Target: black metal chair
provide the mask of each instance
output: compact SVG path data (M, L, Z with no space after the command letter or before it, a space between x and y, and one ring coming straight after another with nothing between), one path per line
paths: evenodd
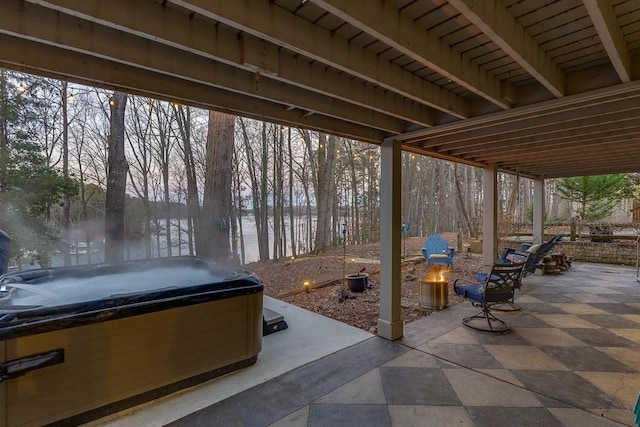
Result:
M492 308L499 305L513 302L515 290L520 281L525 263L508 265L500 264L495 264L482 282L471 283L466 285L462 284L463 279L457 279L454 283L454 289L457 295L461 296L470 300L473 306L481 307L481 311L475 315L463 319L463 324L468 327L482 331L498 333L503 333L510 330L510 326L505 322L495 316L492 312Z
M505 248L498 259L497 263L509 263L509 257L522 257L525 252L529 254L523 271L524 277L530 274L534 274L536 269L542 269L544 266L544 258L552 252L556 244L562 240L564 234L559 234L546 241L539 245L534 245L527 248L516 249L514 248Z
M494 305L493 309L499 311L517 311L521 310L521 307L515 303L515 290L520 290L522 286L522 278L528 274L527 271L535 271L536 256L532 253L520 250L516 250L505 257L498 259L497 264L505 265L522 264L522 272L514 286L514 292L510 301ZM476 277L484 277L481 273L477 273Z

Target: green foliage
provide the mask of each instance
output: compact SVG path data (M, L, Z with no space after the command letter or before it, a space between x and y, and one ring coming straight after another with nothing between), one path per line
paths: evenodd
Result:
M77 182L70 178L64 178L59 172L48 166L46 160L37 144L14 140L9 142L9 158L5 183L6 191L17 197L12 197L16 208L25 214L35 216L46 216L50 208L57 204L62 205L65 196L73 196L77 194L79 186Z
M623 199L632 197L634 189L633 181L625 174L613 174L609 175L587 176L560 179L556 188L558 196L573 203L577 204L578 208L577 212L584 220L595 221L607 217L612 213L616 205Z
M545 221L545 225L552 225L561 224L567 221L567 218L561 217L553 217L555 218L550 218L546 220ZM526 218L531 224L533 221L533 212L534 208L533 205L528 205L526 208L526 213L525 211Z
M78 188L78 183L72 179L63 177L61 173L49 165L43 145L39 142L36 129L38 120L36 112L38 105L43 101L36 99L34 86L29 86L32 90L15 92L16 81L22 81L22 76L0 70L0 127L8 131L0 137L0 202L2 204L4 224L0 224L12 237L12 256L24 248L44 252L52 249L59 238L59 232L47 221L52 206L63 203L64 197L76 195Z

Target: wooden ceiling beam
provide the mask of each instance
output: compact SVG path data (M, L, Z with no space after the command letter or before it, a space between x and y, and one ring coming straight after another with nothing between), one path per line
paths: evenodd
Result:
M503 97L501 83L478 66L458 53L442 42L436 34L417 24L402 12L398 13L394 3L365 0L308 0L402 53L418 63L432 70L503 109L511 108L512 103Z
M332 67L393 92L438 110L459 119L468 117L470 113L469 103L461 97L441 87L427 81L356 44L264 0L248 0L244 1L230 0L170 0L170 2L213 20L215 20Z
M106 27L178 49L257 74L262 74L269 78L345 102L404 120L423 127L432 126L435 122L432 109L377 86L372 85L319 63L305 59L247 34L240 35L237 31L225 25L216 24L198 15L190 15L168 5L142 0L111 0L107 2L97 2L81 0L26 0L32 3ZM15 1L7 0L6 6L10 8ZM158 22L170 22L170 25L158 25Z
M402 133L408 125L402 120L326 96L312 93L304 89L295 87L246 70L237 68L160 43L122 32L69 15L35 5L22 3L16 0L6 0L5 13L0 14L0 27L7 34L25 38L52 46L60 46L80 53L130 65L142 69L171 76L269 101L273 101L311 113L323 115L392 133ZM128 48L123 49L112 41L116 39ZM54 25L44 25L50 21Z
M631 80L630 75L631 63L629 51L624 39L624 35L621 30L614 12L612 2L608 0L583 0L585 7L609 57L613 66L622 82L628 82Z
M390 134L372 128L317 114L308 114L302 110L289 110L285 105L202 84L176 77L150 71L96 57L88 61L83 54L23 39L0 34L0 66L59 79L63 79L93 86L124 91L130 93L212 110L225 112L296 127L302 126L311 129L378 144Z
M457 9L532 76L537 80L555 97L564 97L564 74L546 53L531 36L508 11L500 0L449 0L449 3Z

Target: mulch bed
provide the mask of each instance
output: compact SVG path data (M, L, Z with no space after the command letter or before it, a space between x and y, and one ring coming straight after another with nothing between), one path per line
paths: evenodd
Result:
M367 244L332 248L321 254L247 264L245 268L255 272L263 281L267 295L294 305L326 316L376 334L379 315L380 280L379 275L379 244ZM407 238L402 244L406 255L403 260L401 293L402 319L405 324L434 312L422 307L419 300L420 279L427 276L428 270L420 251L425 238ZM480 254L457 253L448 280L449 293L448 298L449 306L458 304L464 300L453 293L453 282L460 277L471 279L482 264ZM364 269L369 275L368 280L370 287L363 292L351 292L344 279L345 275L356 273ZM455 243L457 236L453 233L446 233L443 235L451 245ZM305 291L305 282L308 282L309 292Z

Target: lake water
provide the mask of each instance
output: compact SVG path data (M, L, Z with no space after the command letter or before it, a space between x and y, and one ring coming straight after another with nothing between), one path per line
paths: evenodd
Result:
M259 260L258 238L256 228L255 220L251 217L243 217L242 220L244 241L245 257L245 263L255 262ZM78 255L72 254L72 265L92 263L100 263L104 261L104 252L101 244L96 243L95 248L90 255L86 253L86 250L81 250ZM178 231L176 226L172 224L172 241L176 242L172 247L172 255L189 255L186 233L182 233L181 238L183 242L180 249L177 244L178 240ZM137 241L128 242L127 259L141 259L145 258L145 251L143 242ZM157 257L159 252L161 256L167 256L166 239L161 238L159 251L157 247L157 240L152 237L152 252L154 257ZM62 254L53 254L51 260L53 267L64 266L64 258ZM273 230L270 222L269 233L269 249L271 252L273 245ZM36 268L40 266L36 263L22 266L24 270ZM287 255L292 254L290 243L288 241ZM185 230L187 226L186 221L182 220L180 225ZM285 219L287 226L287 233L289 221ZM306 221L304 216L299 221ZM287 242L290 236L287 234Z

